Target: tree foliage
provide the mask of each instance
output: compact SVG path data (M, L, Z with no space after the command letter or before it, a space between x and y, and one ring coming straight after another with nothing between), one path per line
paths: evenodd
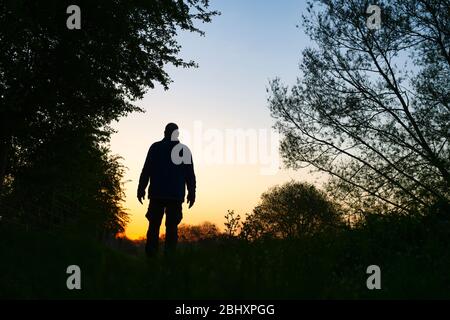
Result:
M185 242L194 242L217 239L220 233L216 225L210 222L206 221L199 225L193 225L181 224L178 228L178 236L180 241Z
M46 136L61 127L88 127L99 129L129 112L140 110L129 102L141 98L148 88L153 88L156 82L167 88L171 80L165 69L168 63L179 67L193 67L195 62L179 59L180 46L175 38L178 30L203 33L194 25L195 21L208 22L215 13L208 11L208 0L173 1L169 0L129 1L114 1L102 0L78 2L81 12L82 21L81 30L69 30L66 26L66 9L72 2L53 0L37 2L25 0L15 1L1 0L0 5L0 94L1 159L8 161L7 150L13 141L19 144L22 137L33 136L36 143L44 141Z
M308 16L303 17L303 27L316 46L304 50L301 65L302 76L290 89L278 79L271 81L269 102L272 115L277 119L276 126L284 136L281 151L286 164L294 168L310 166L331 176L331 186L338 198L357 211L378 208L400 212L422 211L438 202L448 207L450 180L449 126L450 122L450 6L449 0L401 0L381 2L381 28L371 30L366 27L367 1L321 0L308 3Z
M225 229L224 233L229 237L233 237L237 235L241 226L241 221L240 223L241 218L239 214L235 214L234 210L227 210L227 214L224 216L225 220Z
M252 213L247 215L245 222L243 223L242 234L246 239L258 239L263 237L290 238L296 238L315 234L341 225L342 223L340 212L335 204L330 201L325 194L310 184L292 181L279 186L275 186L261 196L261 203L254 208Z
M55 0L40 1L18 0L0 0L0 189L1 193L23 193L25 189L30 189L29 197L24 197L23 201L42 207L47 205L48 195L61 192L71 201L98 211L104 210L103 218L110 217L100 224L112 222L111 229L120 231L125 221L120 205L122 194L119 181L123 170L117 158L110 156L107 146L111 132L110 123L131 112L142 110L133 105L133 101L142 98L145 92L159 83L167 90L171 80L166 70L168 65L179 67L195 67L194 61L186 61L179 56L181 48L176 37L180 31L194 32L204 35L196 23L208 22L217 12L209 10L209 0L157 0L139 1L81 0L76 2ZM77 4L81 10L81 30L69 30L66 25L68 5ZM2 190L5 180L10 188ZM89 219L96 219L93 213Z
M34 150L27 158L33 161L23 161L24 157L18 151L14 156L15 168L14 179L10 180L4 200L12 210L3 213L8 217L23 222L28 225L53 228L61 227L93 236L113 235L122 232L128 220L128 215L123 207L124 196L123 187L123 177L125 168L120 164L120 157L111 155L107 147L96 139L95 135L79 131L74 132L65 130Z

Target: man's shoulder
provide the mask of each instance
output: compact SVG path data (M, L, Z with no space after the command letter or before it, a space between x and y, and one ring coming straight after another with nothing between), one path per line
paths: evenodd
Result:
M160 146L164 144L164 140L159 140L161 141L157 141L153 143L150 145L150 149L158 148Z
M180 144L180 143L178 140L174 141L163 139L162 140L155 142L150 146L150 150L153 150L161 148L171 147L175 145Z

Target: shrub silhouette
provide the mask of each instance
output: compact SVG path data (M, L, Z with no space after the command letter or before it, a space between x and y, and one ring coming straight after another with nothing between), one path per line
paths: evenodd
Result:
M243 224L242 234L245 239L258 239L262 237L289 238L297 238L301 236L314 234L321 231L342 225L341 215L336 204L330 201L324 193L311 184L300 182L291 181L280 186L275 186L261 196L261 203L254 208L252 213L247 215L246 220Z
M206 221L199 225L180 224L178 228L178 236L180 242L195 242L207 240L211 240L217 238L219 234L219 230L215 224Z
M238 230L239 230L241 226L241 221L240 223L241 218L239 214L235 214L234 210L227 210L227 214L224 217L226 220L224 224L225 226L225 235L228 237L234 237L238 234Z

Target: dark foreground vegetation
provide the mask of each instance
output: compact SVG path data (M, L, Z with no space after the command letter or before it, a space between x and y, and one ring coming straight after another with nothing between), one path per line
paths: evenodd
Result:
M408 299L429 298L450 299L450 234L448 224L430 219L425 221L411 218L380 218L373 220L358 228L331 233L322 233L308 237L289 240L260 240L251 242L241 239L226 237L180 244L177 254L167 258L162 255L152 260L148 260L141 249L130 242L125 245L123 240L117 240L112 247L101 244L97 241L68 236L62 233L28 229L20 225L0 224L0 231L6 241L0 242L0 254L2 261L0 268L1 298L50 298L77 299L81 298L120 299L144 298L153 299L180 298L186 299L207 298L247 298L324 299L359 298L378 299L393 298ZM68 290L66 286L66 267L73 264L80 265L82 290ZM368 290L366 286L366 267L373 264L380 266L382 290Z

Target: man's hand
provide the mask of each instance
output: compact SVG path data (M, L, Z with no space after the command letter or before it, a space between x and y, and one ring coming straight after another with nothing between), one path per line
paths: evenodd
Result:
M194 205L195 201L195 195L188 194L187 197L188 208L190 208Z
M138 200L142 205L144 203L142 202L145 198L145 190L138 190L137 196Z

